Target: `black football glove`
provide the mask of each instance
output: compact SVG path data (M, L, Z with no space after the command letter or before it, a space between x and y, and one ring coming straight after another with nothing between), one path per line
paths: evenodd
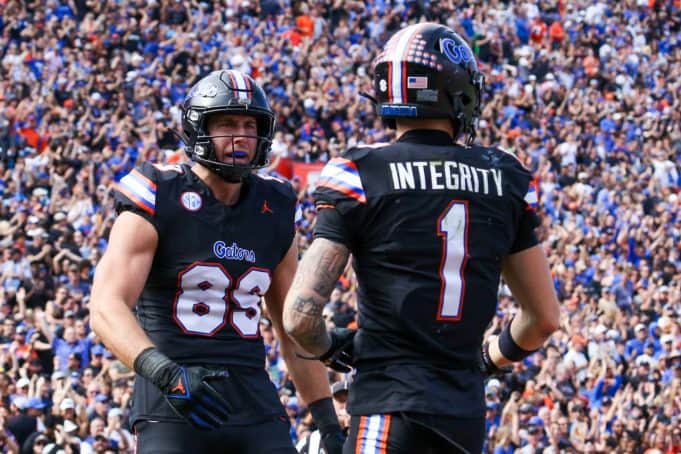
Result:
M322 434L322 443L324 447L326 454L342 454L345 441L347 437L339 427L338 430L328 433Z
M140 353L134 362L134 368L136 372L150 381L157 386L175 413L197 428L205 430L214 430L226 422L232 410L231 406L209 382L215 380L225 379L228 375L227 371L217 371L198 366L181 366L171 360L155 348L151 347Z
M510 366L502 367L498 367L492 360L489 354L489 342L484 342L481 349L479 360L479 367L485 378L502 375L508 373L512 370Z
M332 401L331 397L326 397L313 402L309 405L309 409L314 421L318 428L321 435L322 442L326 454L342 454L344 444L346 437L340 426Z
M354 363L353 350L353 340L358 330L343 328L333 328L329 333L331 340L331 345L327 351L318 358L327 366L339 372L346 373L350 372Z

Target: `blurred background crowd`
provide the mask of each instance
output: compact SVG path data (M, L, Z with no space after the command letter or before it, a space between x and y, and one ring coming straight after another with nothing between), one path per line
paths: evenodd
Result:
M413 0L223 0L203 3L196 0L0 0L0 377L0 448L5 452L56 452L58 444L70 452L132 452L133 438L127 420L133 374L104 347L88 327L88 299L93 274L114 219L109 186L142 161L175 162L185 160L178 137L181 101L191 84L214 69L235 68L250 74L264 87L278 116L271 164L264 172L289 176L290 165L322 163L355 144L388 141L395 137L375 117L372 104L360 92L372 93L371 60L389 36L409 22L428 20L447 24L469 40L487 80L477 140L512 152L536 174L543 224L540 228L562 307L562 327L542 350L514 367L514 373L486 384L488 453L626 452L631 453L681 453L681 126L681 2L677 0L519 0L515 1ZM269 371L291 418L293 440L302 439L311 429L311 418L297 398L267 319L261 323ZM355 327L356 280L348 267L323 313L329 324ZM310 178L292 177L305 216L299 228L301 252L308 246L315 220ZM508 289L501 285L498 310L488 332L499 331L517 310ZM331 376L333 382L352 377Z

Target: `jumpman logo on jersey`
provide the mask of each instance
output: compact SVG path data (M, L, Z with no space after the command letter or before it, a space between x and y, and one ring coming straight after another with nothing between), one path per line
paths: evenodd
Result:
M269 207L267 200L266 199L263 203L261 211L261 215L262 214L268 213L273 214L273 210Z

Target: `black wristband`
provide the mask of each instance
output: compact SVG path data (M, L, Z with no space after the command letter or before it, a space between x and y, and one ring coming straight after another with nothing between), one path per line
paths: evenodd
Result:
M538 349L530 351L522 349L512 338L510 330L511 322L504 329L499 336L499 349L502 355L509 360L516 362L516 361L520 361L537 351Z
M499 375L510 372L510 368L508 367L501 368L493 362L489 353L489 343L485 342L482 347L481 353L482 357L482 372L488 375L488 376Z
M335 431L340 431L341 429L333 404L331 397L326 397L313 402L308 407L313 417L315 423L319 429L322 435L334 432Z
M173 373L178 366L169 358L154 347L149 347L141 352L134 360L133 367L136 373L149 380L155 385L160 388L166 387L172 378Z

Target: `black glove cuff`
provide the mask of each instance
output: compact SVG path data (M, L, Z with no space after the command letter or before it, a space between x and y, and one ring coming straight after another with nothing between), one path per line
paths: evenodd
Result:
M179 366L166 356L154 347L149 347L141 352L134 360L133 367L136 373L150 381L159 388L163 389L170 383L176 371Z
M326 397L313 402L308 407L313 417L315 423L319 429L322 435L332 433L336 431L340 431L341 429L333 404L331 397Z

